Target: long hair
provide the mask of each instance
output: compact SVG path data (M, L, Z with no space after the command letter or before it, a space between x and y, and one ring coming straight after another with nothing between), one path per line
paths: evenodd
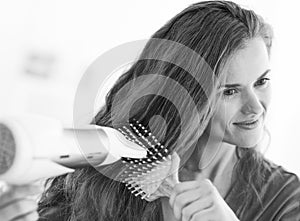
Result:
M269 55L272 43L272 31L269 25L265 23L263 19L252 11L244 9L231 1L203 1L189 6L174 17L155 33L150 38L139 58L117 81L106 96L106 103L90 123L102 126L113 127L124 120L124 116L138 119L145 125L151 124L151 129L157 134L164 134L162 142L170 149L182 153L182 158L187 156L183 154L196 143L211 118L218 100L215 89L222 78L222 69L231 56L246 45L248 40L258 37L264 39ZM150 203L132 195L123 184L104 175L109 173L110 167L104 167L101 173L93 167L86 168L78 169L73 173L61 176L48 180L47 188L39 204L40 215L45 217L53 211L48 208L53 208L55 214L60 216L60 220L68 220L72 221L87 220L142 220L147 221L162 220L162 212L160 198ZM254 148L237 148L238 161L234 168L237 184L244 186L244 191L236 195L236 200L248 199L237 202L246 202L235 210L241 218L245 209L254 202L259 202L259 192L263 182L266 169L263 163L263 156ZM185 56L184 47L189 48L204 60L194 60L193 56ZM164 43L170 41L183 46L170 48ZM200 117L199 121L195 121L194 103ZM162 55L161 59L148 59L157 54ZM206 83L214 82L206 90L202 89ZM142 97L137 95L146 90L148 94ZM166 62L166 56L176 63ZM184 91L188 91L189 101L184 95ZM154 39L160 39L159 43L152 44ZM166 77L167 81L159 81L160 77ZM163 120L167 126L163 127L159 123ZM173 81L177 82L176 86L168 84ZM177 139L180 134L184 135L182 140ZM166 95L170 99L165 99L160 94ZM178 112L187 114L181 116ZM197 73L191 75L190 71ZM177 104L170 102L176 100Z

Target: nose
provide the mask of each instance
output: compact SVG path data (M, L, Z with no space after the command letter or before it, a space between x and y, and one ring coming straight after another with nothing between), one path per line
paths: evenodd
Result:
M250 90L244 98L243 101L242 109L242 113L246 115L252 114L257 116L262 114L264 110L264 108L259 97L254 90Z

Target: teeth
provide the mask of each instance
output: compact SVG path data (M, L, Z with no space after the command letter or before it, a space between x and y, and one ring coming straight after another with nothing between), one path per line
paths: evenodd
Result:
M256 123L258 120L254 121L245 123L237 123L235 124L246 125L250 125Z
M255 121L248 123L243 123L246 125L250 125L256 123L256 121Z

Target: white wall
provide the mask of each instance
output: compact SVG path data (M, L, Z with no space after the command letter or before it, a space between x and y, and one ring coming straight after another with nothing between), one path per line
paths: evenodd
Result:
M97 0L89 1L53 0L49 1L29 0L19 1L14 0L0 2L0 49L0 62L1 66L0 79L0 113L22 111L40 113L56 117L66 122L71 122L73 99L77 85L83 72L90 62L103 52L123 43L148 37L174 15L195 1L153 0L101 1ZM300 99L297 98L300 78L298 69L299 35L297 29L300 18L296 0L289 0L284 3L267 0L237 0L235 1L255 10L266 18L274 27L275 37L272 62L273 83L273 99L269 117L269 128L272 134L272 144L266 153L267 157L300 175L300 149L297 138L300 134L298 127L300 123ZM39 74L48 73L48 77L36 77L25 73L28 68Z

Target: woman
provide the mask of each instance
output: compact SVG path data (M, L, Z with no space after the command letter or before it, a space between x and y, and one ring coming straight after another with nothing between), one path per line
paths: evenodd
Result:
M120 89L139 76L147 76L155 72L173 79L186 88L201 114L201 124L196 124L192 110L189 118L179 117L175 107L160 96L148 96L138 102L131 110L130 116L141 119L147 125L153 116L160 115L168 126L164 142L170 143L169 150L179 152L183 168L179 172L180 183L176 185L170 198L160 198L152 202L145 201L127 191L125 185L100 173L93 167L78 169L73 173L57 177L49 181L49 186L40 200L38 210L41 220L146 220L220 220L224 221L249 220L300 220L300 182L296 175L287 171L264 158L258 149L265 134L264 123L270 100L270 66L269 61L272 42L272 30L255 12L240 8L237 4L227 1L206 1L191 5L173 18L153 35L152 39L165 39L185 45L200 55L213 71L204 72L200 67L192 79L185 69L169 63L151 59L140 59L127 71L119 79L110 91L106 99L106 106L102 108L92 122L100 125L113 126L112 111L114 100ZM126 106L137 92L155 84L151 77L149 82L142 82L132 91L127 89L126 99L120 99L119 105ZM179 90L172 94L179 102L179 107L187 111L189 104ZM186 140L196 141L196 147L179 145L182 140L176 139L179 133L185 134ZM216 79L208 95L201 90L206 78ZM164 55L177 57L182 54L179 49ZM152 51L150 42L145 47L141 57ZM158 84L157 89L170 91L170 85ZM192 154L184 154L187 149L192 150ZM105 172L110 171L110 167L102 169ZM193 79L202 80L200 85ZM5 203L0 214L6 208ZM208 97L214 102L208 102Z

